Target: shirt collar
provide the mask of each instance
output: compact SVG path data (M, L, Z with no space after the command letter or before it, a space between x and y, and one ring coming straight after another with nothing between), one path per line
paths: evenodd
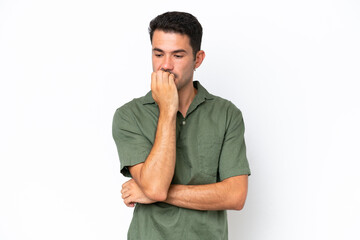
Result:
M147 104L151 104L155 103L155 101L152 96L152 92L150 90L144 97L142 102L144 105Z
M212 95L201 85L199 81L194 81L193 84L196 89L197 89L197 93L191 105L195 105L196 106L205 101L205 100L209 100L213 99L213 95ZM144 106L146 104L154 104L155 102L155 101L152 96L152 92L150 90L144 97L142 102L143 102Z

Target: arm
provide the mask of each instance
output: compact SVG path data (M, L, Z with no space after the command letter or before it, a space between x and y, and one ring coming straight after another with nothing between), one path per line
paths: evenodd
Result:
M251 174L246 156L246 148L244 138L244 124L241 112L232 104L230 104L227 113L228 117L226 134L222 146L219 162L219 168L218 170L220 182L202 185L171 185L168 194L168 198L164 201L170 204L185 208L200 210L223 210L227 209L238 210L242 209L246 200L248 184L248 175Z
M221 182L203 185L171 185L167 196L166 203L180 207L198 210L241 210L244 206L247 194L248 176L246 175L240 175L242 176L237 176L226 179ZM135 201L136 202L145 204L154 203L145 197L145 195L132 179L123 185L122 196L126 205L130 207L134 206Z
M128 168L133 178L144 194L150 199L154 201L164 201L167 197L168 189L169 189L174 172L176 155L176 116L178 109L178 96L173 75L163 71L159 71L152 74L152 78L151 87L154 100L156 101L159 107L159 116L156 134L154 143L149 155L144 162Z
M198 210L241 210L244 206L247 194L248 176L246 175L240 175L242 176L237 176L226 179L221 182L203 185L171 185L169 190L168 197L164 202L180 207Z

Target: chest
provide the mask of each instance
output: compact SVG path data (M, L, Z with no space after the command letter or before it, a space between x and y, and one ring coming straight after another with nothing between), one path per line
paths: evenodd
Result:
M172 184L183 184L192 185L212 183L217 182L218 176L219 161L221 154L221 150L226 129L225 124L226 120L221 112L217 111L212 111L200 108L185 117L178 112L176 124L176 162L175 171ZM158 117L158 111L150 111L137 119L139 127L148 140L153 144L155 139Z

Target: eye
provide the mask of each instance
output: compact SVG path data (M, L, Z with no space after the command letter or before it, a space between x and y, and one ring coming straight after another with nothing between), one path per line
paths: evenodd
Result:
M175 58L182 58L184 56L182 55L174 55Z
M162 54L155 54L156 57L162 57Z

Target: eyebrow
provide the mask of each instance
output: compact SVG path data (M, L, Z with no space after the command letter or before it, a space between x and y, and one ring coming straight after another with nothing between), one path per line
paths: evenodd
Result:
M172 53L187 53L186 50L182 49L180 49L172 51ZM157 48L153 48L153 51L156 51L164 53L165 52L161 49Z

